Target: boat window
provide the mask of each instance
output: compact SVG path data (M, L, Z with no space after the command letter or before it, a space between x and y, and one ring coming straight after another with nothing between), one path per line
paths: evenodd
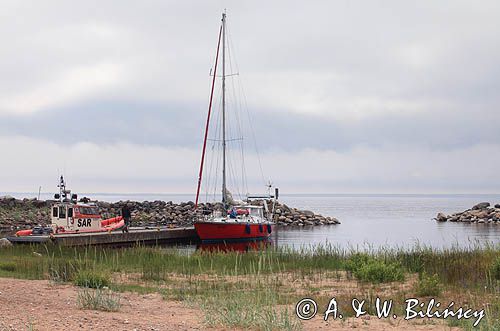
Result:
M98 215L99 213L98 208L96 207L89 207L85 206L87 207L79 207L79 213L85 215Z
M255 208L250 208L249 211L250 209L250 213L253 217L254 216L262 217L261 209Z
M73 217L73 208L68 208L68 217Z
M53 207L53 212L52 216L54 217L58 217L58 209L57 207Z
M59 209L59 218L61 219L65 219L66 217L66 207L64 206L60 206Z

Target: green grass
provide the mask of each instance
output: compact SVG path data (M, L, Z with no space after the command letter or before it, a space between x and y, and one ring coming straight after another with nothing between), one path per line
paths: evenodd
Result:
M82 287L94 288L97 289L105 287L109 287L110 283L110 275L102 272L97 272L93 270L80 270L76 275L74 282L75 285Z
M493 263L491 267L491 272L492 278L496 280L500 280L500 257L497 257Z
M370 251L360 253L354 249L348 250L329 245L314 248L297 251L285 248L271 249L243 254L236 252L223 253L219 252L210 253L198 252L186 254L174 249L151 247L138 247L115 249L97 247L73 248L66 248L54 246L16 246L0 250L0 276L34 279L50 279L66 282L74 281L80 270L91 270L110 274L115 272L132 273L140 273L142 278L147 281L168 281L170 274L194 275L199 274L215 275L220 274L245 275L258 275L285 272L296 272L306 275L323 271L346 270L366 281L401 280L401 271L408 273L426 273L430 275L437 274L442 283L467 287L486 286L488 278L498 279L500 275L500 247L484 247L454 248L440 251L422 247L416 247L411 250L393 249Z
M455 293L458 299L464 299L463 294L467 293L475 299L466 298L472 307L477 308L494 298L500 296L500 246L484 246L456 247L440 250L418 246L408 249L345 249L330 245L294 250L287 248L271 248L255 252L195 252L189 255L179 250L157 247L136 247L117 249L98 247L69 248L50 246L17 246L0 249L0 277L11 277L33 279L48 279L59 282L69 282L85 287L78 293L78 303L84 309L119 309L113 303L120 300L117 292L130 291L143 294L158 292L167 300L176 300L203 309L207 325L244 328L293 330L301 328L293 314L293 306L306 292L317 295L322 304L328 300L317 281L323 277L353 277L362 282L360 286L373 286L368 294L366 289L360 294L369 296L368 301L372 302L376 296L379 283L404 281L410 275L419 273L419 279L412 293L399 293L401 300L407 295L430 296L440 296L447 293ZM500 316L500 305L490 304L487 318L480 324L495 330ZM300 285L303 292L297 292L284 277L289 276L292 282ZM112 281L110 275L125 275L126 282ZM450 320L450 324L457 323L467 329L467 322ZM104 291L102 287L108 287L113 291Z
M290 308L279 306L279 299L275 291L265 290L258 290L256 291L237 291L229 294L226 292L214 292L212 296L207 296L202 302L201 307L206 312L205 316L207 324L212 327L221 326L239 327L245 329L256 328L260 330L297 330L301 328L299 321L293 316Z
M496 298L490 305L486 307L485 312L485 316L478 325L474 326L475 319L462 319L452 318L447 320L447 325L453 327L459 327L466 331L496 331L500 330L500 320L499 316L500 310L500 299ZM470 305L473 307L477 304L474 302Z
M170 282L167 287L160 290L164 299L181 301L191 306L200 307L205 313L205 322L212 327L222 326L237 327L247 329L252 328L260 330L297 330L301 328L299 321L295 318L290 307L296 302L297 296L294 292L287 292L287 285L274 275L266 274L259 277L255 275L234 277L232 281L225 281L224 277L232 277L229 275L207 279L202 279L192 276L176 283Z

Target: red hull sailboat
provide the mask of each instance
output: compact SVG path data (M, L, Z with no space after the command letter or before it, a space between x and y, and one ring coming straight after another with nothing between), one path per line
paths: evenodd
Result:
M247 197L247 203L234 201L227 188L226 171L226 151L227 143L236 139L227 139L226 134L226 77L231 75L226 75L226 14L223 12L219 35L215 63L213 72L212 84L201 159L196 197L196 206L198 206L201 185L204 166L205 154L212 110L212 104L217 74L217 68L219 60L219 51L222 47L222 64L221 85L222 89L221 96L221 121L219 129L220 139L214 139L213 141L221 142L222 166L222 202L216 210L212 211L207 215L201 215L194 222L194 226L200 239L205 242L232 241L265 239L269 237L273 231L274 224L273 219L274 206L279 192L276 188L274 195ZM249 204L251 198L263 199L262 206ZM268 204L266 199L273 199L271 208Z
M251 205L238 206L229 211L225 216L220 212L215 212L202 219L196 221L194 225L198 235L203 241L220 241L247 240L264 239L269 237L273 231L274 223L267 220L264 214L264 207Z
M272 224L256 224L242 223L240 224L223 222L200 222L202 221L195 223L195 228L199 237L203 240L224 241L252 239L263 239L268 237L272 232Z

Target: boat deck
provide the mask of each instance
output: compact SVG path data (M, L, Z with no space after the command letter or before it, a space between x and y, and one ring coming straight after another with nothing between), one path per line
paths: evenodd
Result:
M66 234L59 234L54 236L44 235L35 235L20 237L8 237L7 239L14 244L51 243L63 246L111 245L129 245L139 243L149 244L168 243L183 243L198 242L199 240L194 227L173 228L161 227L130 227L128 233L123 233L120 231L92 233Z

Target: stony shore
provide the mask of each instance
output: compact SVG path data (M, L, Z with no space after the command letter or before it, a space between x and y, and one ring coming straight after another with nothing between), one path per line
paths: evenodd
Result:
M147 225L164 225L176 227L190 226L197 214L192 201L177 203L156 200L139 202L133 201L121 201L113 203L101 201L96 202L103 218L107 218L117 216L124 205L128 205L132 213L132 225L142 226ZM37 225L46 225L50 223L50 206L55 201L49 200L25 199L16 199L12 197L0 197L0 229L9 230ZM332 225L341 223L336 218L322 216L311 211L288 207L284 204L277 203L275 211L275 220L280 226ZM220 203L200 204L198 209L210 211L222 207ZM254 201L253 203L262 205L262 201Z
M450 215L447 215L443 213L439 213L434 219L440 222L444 222L448 221L453 222L476 223L487 223L500 224L500 204L495 204L492 208L490 202L482 202L475 205L470 209L460 212L454 213Z

